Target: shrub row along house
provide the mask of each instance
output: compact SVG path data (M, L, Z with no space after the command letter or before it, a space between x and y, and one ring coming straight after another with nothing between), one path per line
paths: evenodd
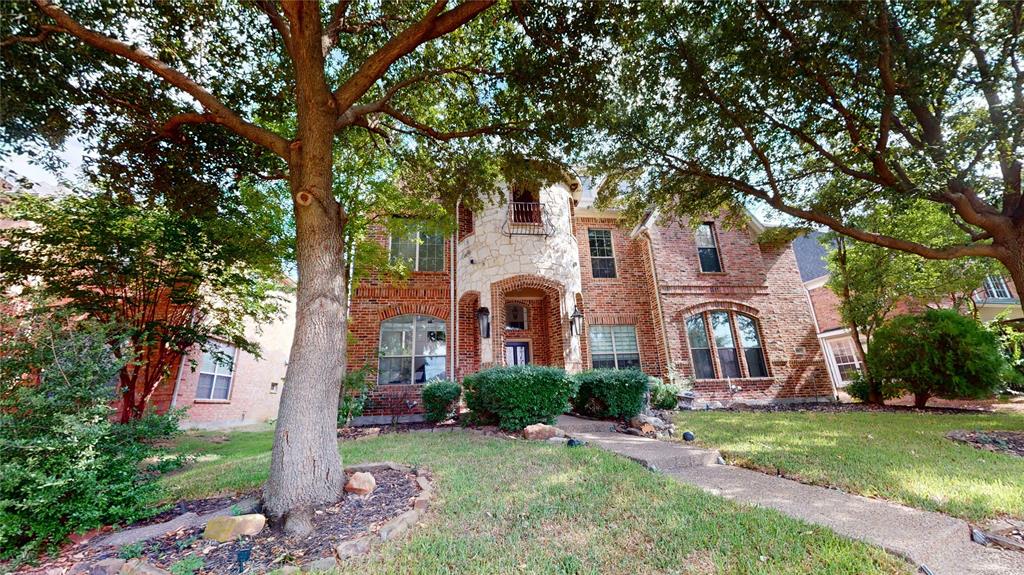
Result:
M421 385L433 379L457 379L491 366L530 364L563 367L572 373L592 368L635 368L674 383L689 383L699 403L764 402L832 400L833 391L791 245L758 242L763 226L751 215L745 227L735 230L716 217L692 224L661 222L654 212L632 229L624 228L619 213L594 208L592 191L576 180L536 189L514 189L475 212L459 207L457 231L449 237L424 231L390 234L381 227L375 237L388 250L393 261L403 260L412 272L401 282L375 275L361 281L353 294L350 309L349 371L366 366L377 380L365 407L363 421L415 420L422 416Z

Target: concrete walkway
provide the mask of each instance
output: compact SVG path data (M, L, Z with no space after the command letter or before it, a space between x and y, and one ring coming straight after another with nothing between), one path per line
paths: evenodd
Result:
M732 500L774 509L792 517L827 527L842 535L874 544L909 560L917 566L924 566L935 575L1024 575L1024 554L975 544L970 539L968 523L942 514L919 510L889 502L849 494L838 490L815 486L732 466L717 464L718 452L688 447L682 444L610 432L607 422L598 422L563 416L558 423L569 435L631 459L680 481Z

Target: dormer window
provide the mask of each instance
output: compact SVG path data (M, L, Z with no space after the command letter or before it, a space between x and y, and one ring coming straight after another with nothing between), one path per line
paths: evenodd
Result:
M523 330L527 329L527 309L525 305L518 303L511 303L506 305L506 328L512 330Z

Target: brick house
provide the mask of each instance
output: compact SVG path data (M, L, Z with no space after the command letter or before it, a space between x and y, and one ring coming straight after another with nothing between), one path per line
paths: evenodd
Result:
M814 322L832 381L837 388L843 387L850 382L853 375L863 369L850 329L843 323L839 310L840 302L838 296L826 285L830 276L827 266L828 252L820 240L821 233L815 232L795 239L792 245L797 258L801 279L814 315ZM985 279L984 283L972 296L979 321L989 322L999 317L1010 319L1019 319L1023 317L1019 297L1012 282L1003 276L995 275ZM895 314L919 312L925 305L902 302L894 310ZM931 306L943 306L941 302Z
M713 217L696 226L661 222L655 212L633 229L623 227L619 213L594 208L592 191L576 180L533 190L517 190L475 212L459 207L457 231L449 237L420 231L394 238L381 228L375 237L395 259L403 259L412 271L405 281L372 276L358 284L350 303L349 370L368 366L377 381L364 412L363 422L409 421L421 418L420 389L424 382L439 378L460 379L485 367L528 363L556 366L575 372L596 367L635 368L666 380L691 383L699 402L750 403L833 400L833 392L791 245L758 244L762 226L751 216L746 228L734 229Z

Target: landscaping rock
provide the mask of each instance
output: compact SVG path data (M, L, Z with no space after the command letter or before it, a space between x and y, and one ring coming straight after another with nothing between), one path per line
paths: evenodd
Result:
M379 538L383 541L387 541L397 537L412 527L420 519L420 512L414 509L405 512L381 527L378 534Z
M552 437L547 440L547 442L559 445L564 445L568 440L568 438L564 437Z
M125 559L115 558L108 558L97 562L90 566L88 572L91 575L115 575L123 568L126 563Z
M565 432L559 428L544 424L539 423L537 424L530 425L523 429L523 437L528 440L547 440L553 437L565 437Z
M428 493L432 491L433 489L432 483L430 481L426 476L422 475L418 476L416 481L418 486L423 492Z
M420 495L415 498L414 503L413 509L421 512L425 512L429 506L429 496L425 493Z
M351 477L345 487L345 491L359 495L368 495L376 488L376 481L372 474L368 472L356 472Z
M222 542L232 541L241 536L250 536L258 534L266 525L266 517L260 514L247 514L247 515L215 517L209 520L204 531L203 538Z
M656 429L653 424L647 423L643 423L636 428L644 435L652 434L656 433Z
M170 575L168 571L159 568L139 559L130 559L120 568L119 575Z
M361 538L343 542L335 547L334 551L336 559L339 561L345 560L368 553L371 546L369 537L362 537Z
M310 562L302 566L301 570L304 572L321 572L334 570L337 566L337 560L333 557L326 557Z

